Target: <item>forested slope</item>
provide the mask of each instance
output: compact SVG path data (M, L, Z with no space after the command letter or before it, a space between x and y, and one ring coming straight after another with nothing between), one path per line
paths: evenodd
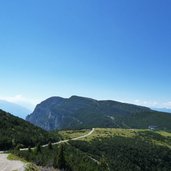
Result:
M9 113L7 113L4 111L0 110L0 150L6 150L11 148L15 148L18 144L22 144L24 146L22 147L34 146L38 143L42 143L40 144L47 143L51 140L52 141L56 141L58 140L57 136L55 136L40 128L29 123L24 120L14 116Z

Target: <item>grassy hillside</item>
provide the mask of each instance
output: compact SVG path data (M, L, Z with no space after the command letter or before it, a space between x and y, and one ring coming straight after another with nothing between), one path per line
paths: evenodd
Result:
M89 129L84 129L80 130L66 130L58 131L58 134L61 139L65 140L66 139L70 139L74 138L87 134L92 130ZM56 131L53 132L56 133Z
M171 133L163 131L152 131L144 129L139 130L129 129L109 129L111 128L104 129L95 129L95 132L90 136L81 140L71 141L63 145L65 165L66 163L68 170L77 171L105 171L109 170L114 171L145 171L158 170L171 171ZM18 155L30 161L32 161L39 165L52 166L55 160L59 160L55 157L59 152L59 148L60 147L56 146L52 148L54 149L44 148L38 154L34 151L30 152L25 151L17 152ZM72 138L79 132L69 131L62 131L59 133L63 138L68 137Z
M0 150L5 150L13 148L15 148L18 144L22 144L24 146L22 147L34 146L38 143L42 143L40 144L46 143L51 140L54 141L58 140L57 136L55 136L23 120L10 114L0 110Z

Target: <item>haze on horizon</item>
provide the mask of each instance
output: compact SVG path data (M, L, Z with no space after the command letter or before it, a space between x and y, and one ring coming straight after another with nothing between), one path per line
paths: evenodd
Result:
M159 0L144 1L128 0L117 1L91 0L84 1L76 0L57 1L35 0L25 1L19 0L13 1L0 1L0 76L1 80L0 93L0 99L6 100L15 103L32 108L43 100L51 96L69 97L73 95L77 95L99 99L109 99L153 107L166 108L171 108L171 68L171 12L170 10L171 2L168 0L163 1Z

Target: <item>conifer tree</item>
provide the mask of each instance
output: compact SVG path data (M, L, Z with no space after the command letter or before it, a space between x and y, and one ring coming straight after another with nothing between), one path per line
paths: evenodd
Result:
M30 152L31 154L32 150L30 146L28 148L28 152Z
M99 167L100 171L109 171L109 168L107 163L103 155L101 159L100 158Z
M61 170L66 168L66 164L64 156L64 150L63 145L60 145L58 153L57 152L54 158L53 165L54 168L62 169Z
M41 153L41 146L39 142L36 147L36 153Z
M64 148L62 144L61 144L59 148L59 152L57 162L58 160L58 168L61 169L65 169L66 163L65 164L64 152Z
M48 143L48 149L50 150L54 149L53 148L51 141Z

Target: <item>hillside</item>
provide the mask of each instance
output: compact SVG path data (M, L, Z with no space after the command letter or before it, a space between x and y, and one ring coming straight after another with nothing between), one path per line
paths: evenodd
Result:
M73 129L88 128L97 127L130 128L143 128L145 129L149 127L147 126L154 125L161 129L166 129L171 130L171 115L163 112L158 112L150 109L146 107L139 106L108 100L99 101L94 99L75 96L73 96L67 99L59 97L52 97L48 99L37 105L33 113L27 116L26 120L46 130L65 129Z
M19 117L25 119L25 118L31 111L28 109L24 107L14 103L9 102L2 100L0 100L0 109L1 109L8 112L13 114L14 115Z
M170 113L171 115L171 109L167 108L154 108L154 110L164 112Z
M14 116L9 113L3 112L5 111L0 110L0 150L7 150L13 148L15 148L18 144L22 144L24 146L22 147L34 146L38 143L45 144L43 143L48 143L50 140L55 141L58 139L57 137L45 131L40 128L33 125L25 121L24 120Z
M73 140L68 143L63 144L63 164L67 169L65 170L72 171L115 171L126 171L130 170L139 171L163 170L167 171L171 170L171 133L163 131L154 131L139 129L118 129L110 128L102 129L96 128L94 132L89 136L83 139L79 140ZM55 161L59 161L58 160L55 155L59 156L61 145L54 145L51 149L47 147L42 149L37 155L34 151L29 152L27 151L20 151L16 152L16 154L38 165L53 167ZM60 131L59 134L65 139L66 137L71 138L75 137L81 134L85 134L87 130L80 131L76 131Z

